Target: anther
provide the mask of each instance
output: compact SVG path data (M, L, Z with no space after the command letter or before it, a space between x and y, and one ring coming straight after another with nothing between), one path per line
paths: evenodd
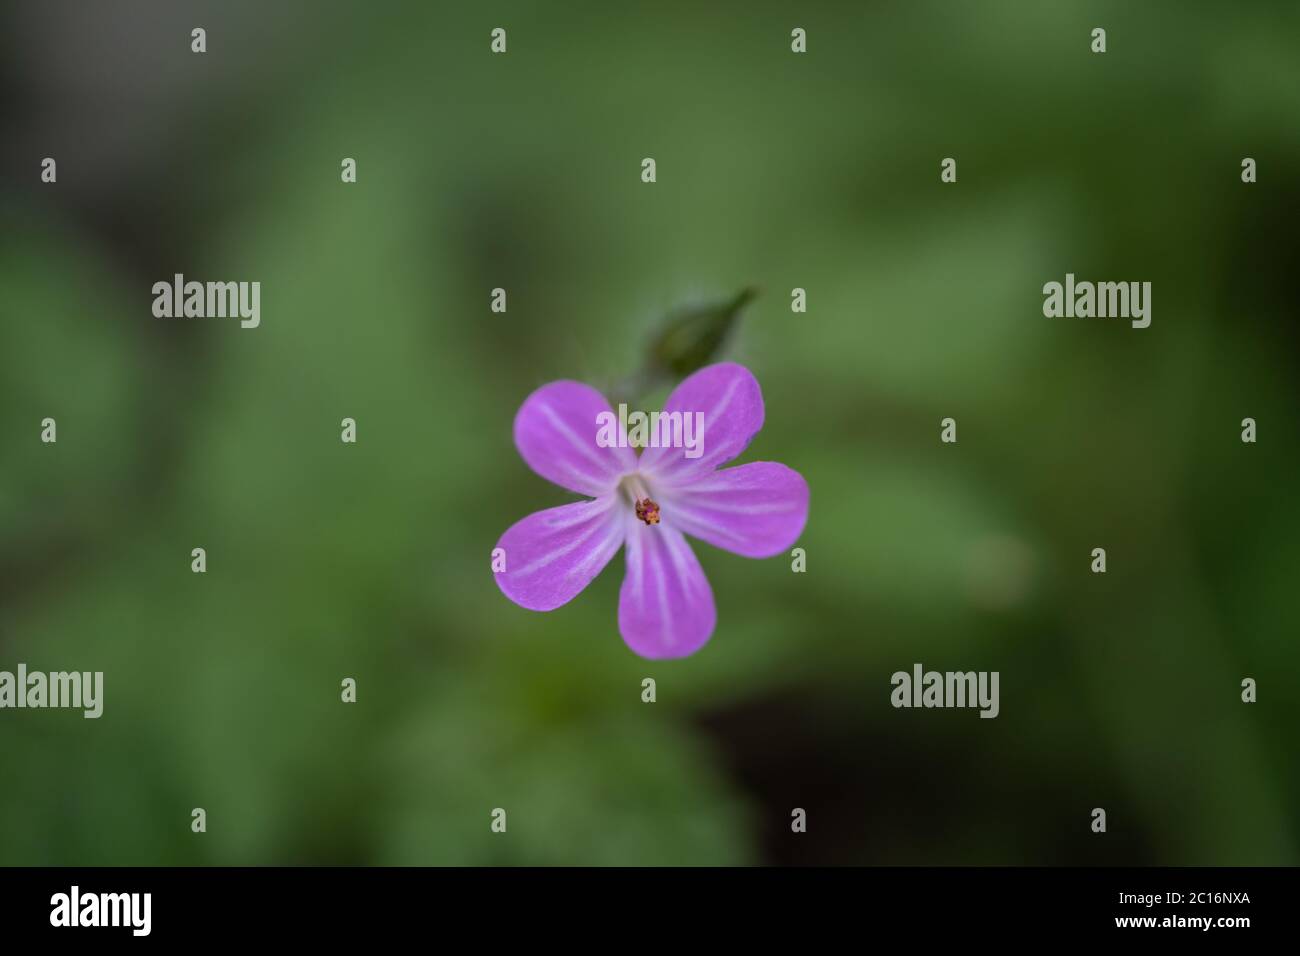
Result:
M635 515L648 526L653 525L657 525L660 521L660 509L659 505L647 497L643 499L638 498L635 503Z

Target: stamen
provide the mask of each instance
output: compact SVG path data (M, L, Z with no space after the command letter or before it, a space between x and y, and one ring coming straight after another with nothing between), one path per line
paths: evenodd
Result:
M635 504L635 515L647 525L657 525L660 520L660 509L659 505L649 498L638 499Z
M660 524L661 512L659 504L652 500L641 479L637 474L632 474L625 477L623 481L624 489L633 503L636 517L648 526Z

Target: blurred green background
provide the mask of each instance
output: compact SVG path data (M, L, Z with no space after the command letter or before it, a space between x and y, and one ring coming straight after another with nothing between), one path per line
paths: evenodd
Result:
M104 670L105 712L0 711L0 864L1066 864L1294 864L1300 856L1295 572L1300 568L1295 219L1300 203L1300 9L1294 4L1030 2L848 4L10 3L0 17L0 669ZM503 530L526 513L571 499L526 469L511 443L512 415L532 388L559 377L610 385L635 368L667 314L760 288L721 357L747 363L763 384L768 421L743 460L778 459L803 472L813 489L805 574L696 545L719 605L716 636L695 658L652 664L628 652L615 625L622 557L573 603L548 615L520 610L497 591L488 555ZM1152 281L1153 324L1043 318L1041 286L1071 271L1081 279ZM913 665L1001 672L1001 712L891 709L889 676ZM153 318L151 285L173 276L262 282L262 324ZM489 30L508 29L508 54L489 54ZM1089 573L1091 548L1108 549L1108 574ZM958 420L958 445L938 442L944 416ZM39 182L42 157L58 159L58 184ZM358 420L357 445L339 442L341 418ZM1089 52L1092 27L1108 29L1108 53ZM790 312L791 288L808 289L808 314ZM489 832L492 808L509 811L507 835ZM208 573L190 573L191 548L207 548ZM1108 833L1090 833L1091 808L1107 808ZM1258 160L1259 183L1240 182L1242 157ZM790 833L791 808L808 810L808 833ZM808 30L808 54L789 52L794 26ZM509 290L508 314L488 311L496 286ZM1258 444L1239 441L1244 416L1259 421ZM342 157L358 160L358 183L340 183ZM58 444L38 440L45 416L58 419ZM958 183L938 181L945 156L958 159ZM208 833L190 833L192 807L207 809ZM340 703L340 680L357 679L358 703ZM1245 676L1259 681L1259 703L1240 702ZM207 54L189 52L194 26L207 29ZM658 703L641 703L642 678L658 680ZM640 183L645 156L657 159L658 183Z

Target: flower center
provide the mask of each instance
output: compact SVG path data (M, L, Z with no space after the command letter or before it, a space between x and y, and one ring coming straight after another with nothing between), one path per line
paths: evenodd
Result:
M635 504L635 513L637 517L647 525L655 525L659 523L660 519L660 509L659 505L649 498L637 500Z
M659 504L652 500L639 475L635 474L629 474L623 479L622 486L624 491L632 502L636 517L648 526L656 525L660 523L661 512Z

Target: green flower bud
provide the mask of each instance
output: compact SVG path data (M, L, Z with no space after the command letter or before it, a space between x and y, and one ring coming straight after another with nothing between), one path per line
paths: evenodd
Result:
M737 321L743 308L757 296L757 289L749 288L742 291L728 302L691 308L671 316L666 325L650 343L645 364L647 371L657 378L668 377L680 379L708 364L717 356Z

